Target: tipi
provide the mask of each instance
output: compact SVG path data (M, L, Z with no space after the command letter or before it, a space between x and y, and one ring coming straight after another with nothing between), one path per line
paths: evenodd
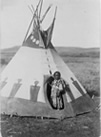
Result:
M16 54L4 70L1 75L1 82L0 86L1 90L1 113L12 114L17 114L21 116L35 116L48 117L57 118L72 117L77 115L80 114L91 111L95 106L93 100L90 98L85 90L68 67L61 58L56 51L51 42L52 33L54 25L56 14L56 9L55 11L55 15L52 23L48 29L46 31L42 30L41 25L42 22L50 8L50 6L47 10L43 16L43 18L40 18L40 16L42 5L42 1L40 1L35 11L30 25L27 33L25 37L24 41L22 45ZM56 71L60 71L61 74L63 79L68 82L70 87L70 91L69 92L67 91L63 96L64 105L64 109L60 110L56 110L52 108L48 98L47 84L45 84L46 79L54 73ZM31 27L32 26L33 27L31 32L32 33L28 34Z

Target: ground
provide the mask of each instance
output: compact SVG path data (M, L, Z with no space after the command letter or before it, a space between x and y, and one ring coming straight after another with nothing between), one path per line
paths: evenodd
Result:
M99 137L100 135L100 121L99 110L97 109L87 114L77 116L77 117L60 120L53 119L55 120L49 119L40 119L28 118L22 117L24 118L17 117L1 116L1 132L3 137Z
M77 117L61 120L43 119L45 120L31 118L27 118L23 117L24 118L18 117L10 117L6 115L1 115L1 132L3 137L99 137L100 135L100 116L99 109L97 109L87 114L77 116ZM100 89L100 74L99 76L100 70L100 61L99 59L100 55L99 48L84 49L80 48L65 48L61 47L63 48L57 48L57 50L62 58L72 71L87 91L88 93L92 93L96 96L96 100L94 97L94 101L98 104L99 104ZM0 72L1 72L11 59L19 48L19 47L9 49L1 51L1 66Z

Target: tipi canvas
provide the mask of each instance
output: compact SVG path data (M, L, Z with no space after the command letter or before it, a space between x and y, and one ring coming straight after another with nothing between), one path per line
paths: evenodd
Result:
M27 34L22 45L16 54L4 70L1 75L1 99L0 97L1 105L1 113L9 114L14 115L12 114L16 114L20 116L35 116L48 117L57 118L72 117L77 115L80 114L91 111L95 106L93 101L71 71L58 54L53 46L51 42L52 33L54 25L56 13L56 11L55 10L55 15L52 23L48 29L44 31L41 27L42 20L38 12L39 5L41 9L40 3L36 9L33 16L30 26L32 25L33 26L32 30L30 34L29 35L27 31ZM64 109L60 110L57 110L53 109L49 101L48 96L47 80L55 71L59 71L60 72L63 79L69 84L70 90L68 91L63 95Z

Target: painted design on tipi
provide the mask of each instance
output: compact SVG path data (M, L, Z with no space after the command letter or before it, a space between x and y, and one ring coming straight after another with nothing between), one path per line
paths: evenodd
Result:
M83 95L86 94L84 92L76 80L74 80L71 76L71 81L72 79L73 83L80 93Z
M35 81L33 86L32 84L30 87L30 100L34 102L37 102L37 99L40 88L40 86L38 86L39 82L40 81Z
M9 97L14 97L21 86L22 84L21 83L22 79L18 79L16 83L14 83L11 91Z
M0 86L0 91L7 83L7 78L8 80L7 76L4 80L5 81L1 81Z
M39 33L37 27L36 29L32 31L35 31L31 33L24 44L25 45L31 47L38 48L39 46Z

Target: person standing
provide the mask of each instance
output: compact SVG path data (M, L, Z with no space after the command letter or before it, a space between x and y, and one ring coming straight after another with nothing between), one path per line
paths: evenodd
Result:
M61 77L61 73L58 71L56 71L53 76L54 78L54 79L51 84L51 96L52 104L54 109L63 109L64 105L63 100L63 94L65 90L65 88L67 84Z

